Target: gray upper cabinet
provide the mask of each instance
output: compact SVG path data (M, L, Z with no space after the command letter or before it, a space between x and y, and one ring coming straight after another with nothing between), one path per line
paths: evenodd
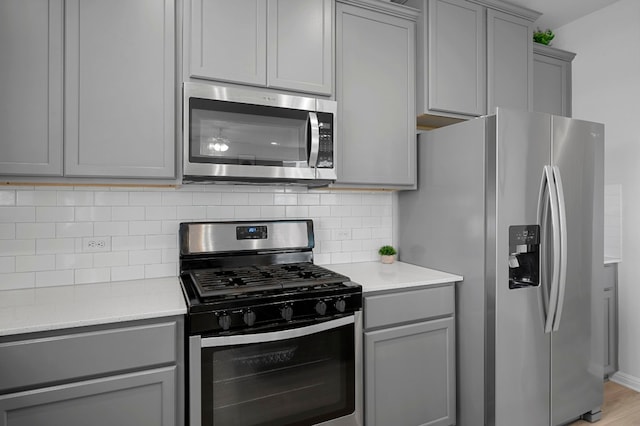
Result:
M175 6L173 0L66 0L65 8L65 176L93 176L170 178L175 176L175 134L174 129L175 93Z
M184 76L276 88L331 96L333 84L333 0L253 0L249 1L201 0L190 0L185 3L186 33L185 63L190 65Z
M537 12L500 0L408 0L405 4L420 9L423 13L418 22L417 81L418 94L417 105L418 122L421 126L434 127L450 124L460 119L494 113L496 106L512 107L528 110L532 108L532 23L541 15Z
M422 95L418 97L418 113L433 112L455 113L475 116L484 114L486 110L486 51L485 34L486 30L485 11L482 6L462 0L429 0L426 4L426 12L420 17L424 21L419 25L418 50L428 52L421 55L418 64L418 75L426 77L418 79L418 89Z
M533 88L533 59L532 43L533 21L495 10L489 9L487 13L487 68L488 82L487 86L488 98L488 113L495 113L496 107L506 107L531 110L533 106L532 92Z
M570 52L543 45L538 43L533 43L533 57L534 63L533 76L534 80L533 87L533 107L534 111L543 112L570 117L572 113L571 108L572 94L571 90L572 82L571 76L572 72L572 68L571 63L575 56L575 53Z
M0 175L60 176L62 172L63 110L63 0L0 0L0 93Z
M336 97L338 103L338 155L336 160L338 171L337 184L349 186L364 186L384 188L400 188L415 187L416 178L415 68L415 21L419 11L392 3L372 0L337 2L336 25Z

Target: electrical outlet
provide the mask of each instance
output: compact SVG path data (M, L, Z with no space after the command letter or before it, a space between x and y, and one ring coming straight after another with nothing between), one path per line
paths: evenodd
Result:
M99 252L110 251L110 237L89 237L87 238L83 238L83 252Z

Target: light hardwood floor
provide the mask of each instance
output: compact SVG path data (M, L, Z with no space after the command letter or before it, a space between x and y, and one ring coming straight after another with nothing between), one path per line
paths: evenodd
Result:
M606 426L610 425L621 426L640 426L640 393L610 381L604 384L604 403L602 409L603 415L601 420L593 424L581 420L570 424L570 426L588 425L595 426Z

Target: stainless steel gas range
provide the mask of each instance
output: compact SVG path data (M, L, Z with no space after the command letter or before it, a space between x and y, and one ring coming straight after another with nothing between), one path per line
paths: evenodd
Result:
M362 289L348 278L313 263L314 232L311 219L249 222L195 222L180 224L180 268L181 280L188 306L187 326L188 378L188 422L191 426L212 425L362 425L361 323Z

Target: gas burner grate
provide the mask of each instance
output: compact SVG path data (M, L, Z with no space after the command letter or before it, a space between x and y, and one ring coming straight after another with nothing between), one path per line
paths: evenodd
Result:
M258 292L273 292L292 291L292 289L300 289L300 291L316 287L329 287L339 285L348 280L346 277L311 263L293 263L291 264L260 265L232 268L217 268L191 271L191 275L200 296L204 298L213 297L238 296L236 295Z

